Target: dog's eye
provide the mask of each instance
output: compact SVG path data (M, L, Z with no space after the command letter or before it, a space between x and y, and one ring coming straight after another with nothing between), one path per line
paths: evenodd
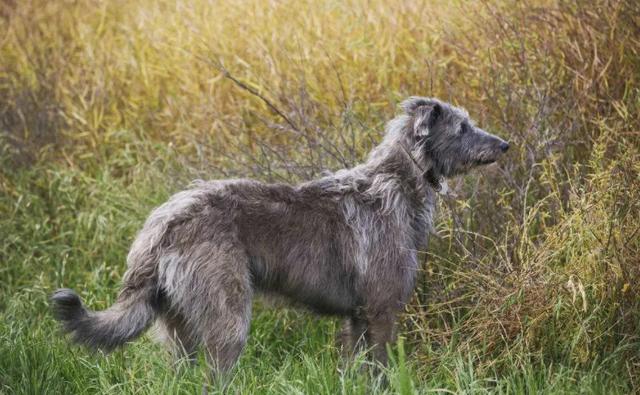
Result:
M468 132L468 126L466 124L462 124L461 127L459 134L462 135Z

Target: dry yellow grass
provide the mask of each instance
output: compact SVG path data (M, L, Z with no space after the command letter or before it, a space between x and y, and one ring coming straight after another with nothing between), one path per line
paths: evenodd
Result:
M264 103L238 90L213 65L219 61L245 83L276 102L299 101L300 89L322 108L312 115L322 118L336 118L347 104L357 111L383 109L384 115L372 115L378 122L393 112L395 102L409 92L420 92L460 99L461 94L445 91L454 78L443 79L444 72L458 74L458 69L477 67L455 56L455 36L473 29L465 23L462 3L358 1L344 2L257 1L225 2L90 2L79 4L29 1L5 7L4 28L8 33L3 43L3 90L13 111L20 112L18 97L34 106L46 99L46 116L58 122L64 138L74 142L74 151L85 145L90 153L103 144L118 145L122 129L133 130L145 136L182 145L193 144L192 135L240 133L233 126L240 124L258 133L268 133L246 119L252 113L267 113ZM17 119L13 128L29 139L36 137L25 119Z

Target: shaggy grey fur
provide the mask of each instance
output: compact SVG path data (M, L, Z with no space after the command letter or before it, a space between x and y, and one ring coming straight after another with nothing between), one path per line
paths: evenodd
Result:
M252 297L256 291L280 294L319 313L346 317L343 339L351 350L362 340L371 347L377 360L386 363L385 344L392 341L394 322L413 291L417 267L417 251L424 248L434 215L436 192L444 178L463 173L475 166L492 162L508 149L507 143L475 126L464 110L432 98L412 97L402 103L403 113L388 124L384 140L370 154L366 163L300 185L268 184L246 179L198 182L153 211L132 245L122 290L116 303L104 312L90 312L83 307L79 297L69 289L58 290L52 297L54 313L75 341L90 347L108 350L136 338L157 318L176 349L190 356L203 344L216 371L225 371L232 367L246 343L251 316Z

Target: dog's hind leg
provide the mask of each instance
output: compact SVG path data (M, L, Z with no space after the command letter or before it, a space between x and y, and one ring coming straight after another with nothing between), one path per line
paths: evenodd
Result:
M189 327L187 323L181 314L169 312L162 317L159 323L161 335L170 348L173 356L178 359L185 359L195 364L197 351L199 344L198 335L194 333L193 329Z
M224 289L219 290L218 301L219 310L211 322L210 329L203 339L206 357L211 370L211 377L217 386L224 389L228 383L230 377L226 375L234 366L244 349L248 336L250 326L252 297L248 276L246 281L233 280L225 285Z
M194 331L204 346L207 360L213 370L212 375L215 379L232 368L239 357L247 340L251 316L251 306L253 293L249 268L249 258L241 247L231 241L209 241L193 247L188 253L189 268L184 274L178 303L188 328Z

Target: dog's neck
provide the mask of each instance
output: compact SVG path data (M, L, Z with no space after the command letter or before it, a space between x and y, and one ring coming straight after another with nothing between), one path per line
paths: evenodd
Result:
M422 248L426 239L426 234L432 229L435 212L436 195L446 190L446 183L438 176L431 162L421 157L421 147L412 147L413 151L407 148L403 149L398 140L384 142L373 150L367 162L359 166L355 172L363 175L368 182L364 183L366 191L377 196L381 196L390 202L383 203L383 207L396 207L405 203L404 209L394 210L399 217L399 223L407 225L409 234L413 235L416 250ZM408 141L403 141L406 148ZM385 184L385 189L379 186Z
M395 149L386 151L384 155L376 155L370 158L363 166L369 174L382 174L395 175L402 185L415 192L417 198L421 200L427 195L434 193L446 193L447 189L447 185L444 178L436 173L431 162L421 159L403 144L396 144ZM423 166L420 162L426 162ZM420 152L418 148L415 152Z

